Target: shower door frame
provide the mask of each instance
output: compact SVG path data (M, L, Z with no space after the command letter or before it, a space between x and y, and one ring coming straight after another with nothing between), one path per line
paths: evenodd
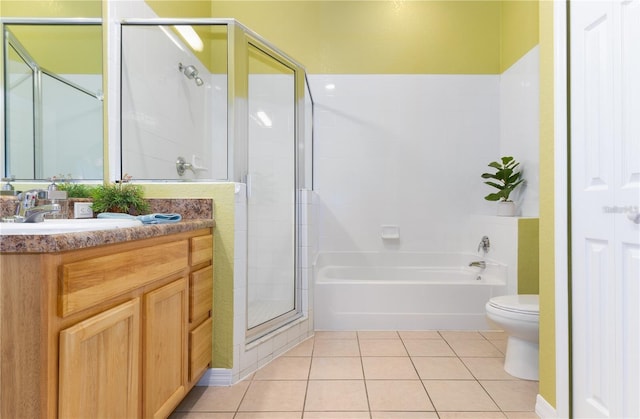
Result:
M246 343L250 343L265 336L298 319L303 317L302 302L302 291L300 269L299 235L298 192L302 183L301 170L302 165L298 162L301 156L298 152L300 143L304 141L304 115L305 73L302 66L244 27L244 35L241 41L244 56L248 58L242 79L246 80L248 93L248 80L249 74L248 65L249 47L252 47L265 54L280 64L292 71L294 87L294 112L293 141L291 145L293 158L293 220L293 267L293 284L294 288L293 301L293 309L288 311L250 328L249 323L249 269L247 269L246 287L245 316L246 321L245 328ZM247 128L246 143L246 174L245 181L250 181L249 174L250 170L249 153L249 133ZM247 217L249 210L249 192L250 184L247 184ZM249 225L247 231L247 266L249 263L248 240ZM247 120L249 107L247 102Z
M248 49L250 44L274 57L294 71L294 125L294 206L293 210L294 220L294 267L295 305L294 310L252 329L247 331L247 294L244 301L245 317L245 345L254 342L290 323L304 317L302 296L299 242L299 188L313 185L306 177L304 164L299 164L304 155L305 123L305 91L306 71L302 65L254 32L234 19L224 18L125 18L114 25L114 32L120 34L122 25L154 26L189 25L227 25L227 181L246 184L249 171L248 150ZM109 142L109 156L110 174L122 173L121 146L120 142ZM118 101L111 101L110 112L120 115L121 105ZM121 87L121 69L117 70L115 83ZM234 284L243 279L247 291L248 277L234 279ZM241 263L248 264L247 248ZM223 179L202 180L201 181L222 181ZM117 132L122 131L119 120ZM248 232L244 230L245 237L248 241ZM243 270L234 269L236 275ZM238 230L234 239L238 242Z

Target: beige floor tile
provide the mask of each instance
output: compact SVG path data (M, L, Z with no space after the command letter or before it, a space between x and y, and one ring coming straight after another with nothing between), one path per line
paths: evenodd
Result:
M439 339L407 339L403 341L406 348L410 356L455 356L455 354L447 342L441 338Z
M373 419L438 419L438 414L435 412L375 412L371 412Z
M508 419L539 419L539 416L534 412L506 412L504 413Z
M303 419L370 419L369 411L365 411L357 412L353 411L351 412L304 412Z
M481 380L503 380L516 379L516 378L507 373L504 369L504 358L492 358L482 357L480 358L462 358L462 362L467 366L475 378Z
M484 336L483 336L477 331L439 331L440 335L447 341L454 340L461 340L459 339L468 340L472 339L481 340L485 340Z
M354 356L360 356L360 351L357 339L324 339L318 340L316 339L314 346L313 356L318 357L339 356L343 357Z
M311 362L311 357L280 357L275 359L256 372L252 380L304 380L308 379Z
M504 355L490 342L486 340L478 340L461 339L457 340L450 340L449 343L456 354L460 357L500 357Z
M357 335L359 339L399 339L399 334L395 331L357 331Z
M311 364L311 370L309 378L312 380L321 379L331 379L335 380L342 379L364 379L363 374L361 358L359 357L314 357Z
M300 343L283 354L282 356L311 356L313 351L314 342L314 338L312 337Z
M492 340L491 342L501 353L506 354L507 346L507 342L509 342L505 339L503 340Z
M169 417L169 419L234 419L234 413L205 412L173 412Z
M504 331L500 330L488 330L484 331L479 331L479 333L487 339L491 341L496 340L505 340L509 337L508 336Z
M412 360L421 379L435 379L446 380L467 379L465 380L473 379L472 375L463 363L456 357L413 357Z
M398 332L400 336L403 340L410 339L412 340L417 339L442 339L441 335L437 331L431 330L433 331L400 331Z
M504 419L507 417L501 412L439 412L440 419Z
M364 382L363 380L311 380L308 384L305 406L305 411L317 411L315 412L328 411L332 412L339 411L368 411L367 397Z
M233 419L302 419L302 412L239 412Z
M387 339L367 339L359 341L361 355L364 357L367 356L409 356L401 340Z
M194 387L176 409L176 412L235 412L237 409L250 383L247 381L242 381L232 386L226 387Z
M364 371L364 376L366 380L379 379L385 380L392 379L400 380L411 379L419 380L419 377L409 357L362 357L362 364Z
M419 380L366 380L367 390L371 411L433 411L434 409L422 384Z
M357 331L317 331L313 334L316 340L329 339L357 339Z
M491 399L487 393L477 381L449 380L425 380L423 382L432 401L437 411L447 411L458 412L462 411L477 412L499 411L498 407Z
M252 381L243 400L240 405L239 411L250 412L277 412L281 411L298 412L302 412L304 403L305 393L307 381Z
M509 380L497 381L480 381L481 384L503 411L534 411L538 389L538 382L534 381L516 380L518 381Z

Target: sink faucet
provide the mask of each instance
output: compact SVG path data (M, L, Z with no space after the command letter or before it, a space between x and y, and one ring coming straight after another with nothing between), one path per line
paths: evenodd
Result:
M56 213L60 212L61 208L59 204L54 203L50 204L40 205L36 204L38 197L44 197L48 192L44 190L35 189L23 192L18 195L19 203L13 221L23 223L31 223L44 222L44 214Z
M484 261L473 261L469 263L470 268L471 267L478 267L482 269L485 269L486 267L486 262Z

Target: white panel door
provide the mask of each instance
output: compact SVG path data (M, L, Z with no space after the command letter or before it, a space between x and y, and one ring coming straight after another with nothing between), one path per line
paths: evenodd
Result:
M573 413L576 418L590 417L607 418L640 417L640 344L640 226L634 218L640 203L640 0L610 0L600 1L578 0L570 2L571 88L571 141L572 295L572 395Z

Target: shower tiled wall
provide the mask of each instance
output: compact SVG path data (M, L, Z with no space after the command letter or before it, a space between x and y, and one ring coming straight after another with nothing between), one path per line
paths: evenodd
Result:
M319 251L475 251L476 242L468 243L467 226L472 215L495 215L495 204L482 199L491 190L480 177L489 162L511 152L523 164L528 174L528 186L520 200L522 213L536 217L538 204L537 178L538 158L537 75L530 72L537 67L538 55L536 47L502 75L313 75L309 77L315 102L314 183L318 206ZM399 239L381 238L382 226L398 227Z

